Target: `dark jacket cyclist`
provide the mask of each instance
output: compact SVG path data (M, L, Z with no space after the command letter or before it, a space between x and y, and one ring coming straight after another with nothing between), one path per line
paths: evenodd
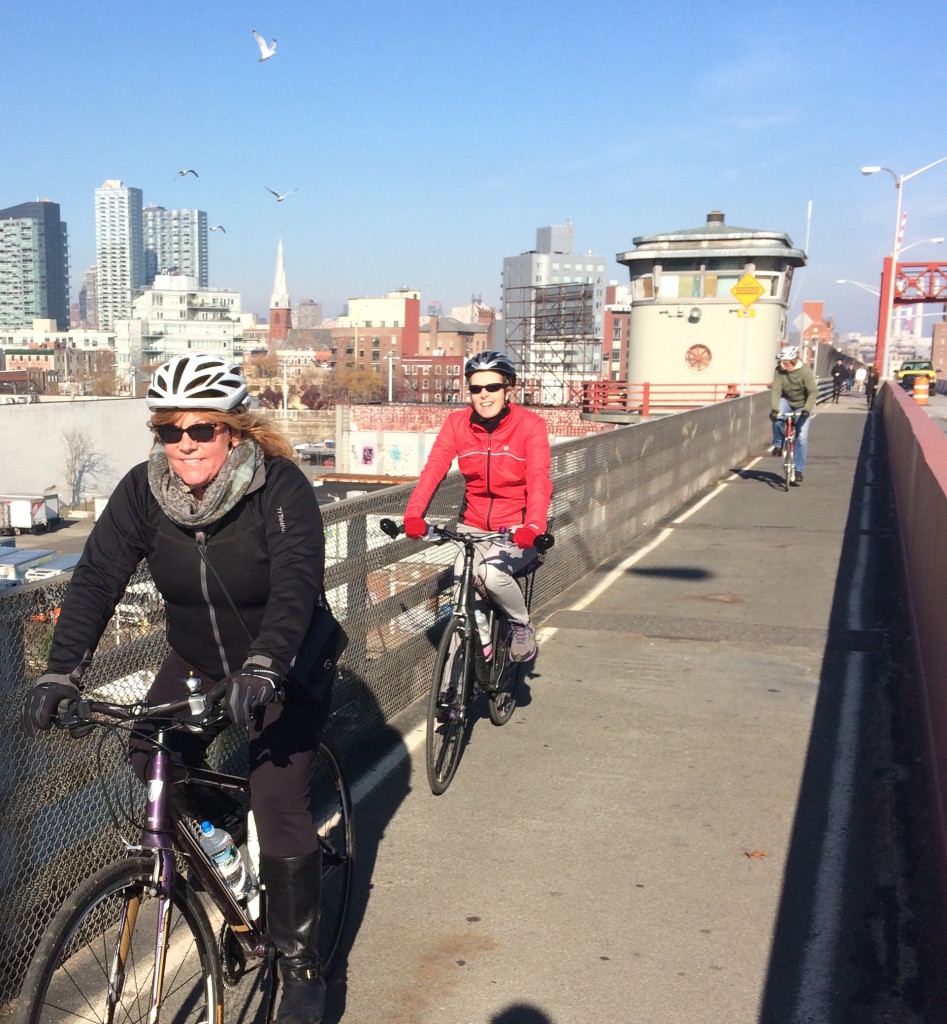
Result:
M446 418L404 512L404 525L407 536L420 539L428 530L424 515L431 499L455 458L467 484L460 515L463 530L474 536L511 528L513 546L488 539L478 544L477 581L506 615L512 627L510 657L517 662L530 661L536 654L535 634L522 592L512 574L532 560L534 539L546 530L548 510L552 493L550 448L546 423L541 417L509 401L516 378L515 366L505 354L487 350L470 358L464 367L472 408L454 411ZM485 659L493 657L488 637L482 637ZM454 570L459 575L463 562L461 554Z
M309 790L330 698L331 678L299 671L287 682L285 703L271 703L323 610L324 538L321 516L311 485L292 460L291 444L260 415L250 412L246 382L237 367L215 355L191 353L171 359L156 371L146 396L156 441L148 461L133 468L119 484L91 534L74 574L55 630L47 670L22 704L23 725L31 735L49 728L59 701L76 697L99 640L136 566L144 558L166 607L169 654L158 670L147 697L159 703L185 696L184 680L191 672L202 679L205 691L226 679L225 708L230 719L249 728L251 803L261 843L261 874L267 889L269 933L284 955L280 960L284 983L278 1024L316 1024L324 1018L324 989L317 946L322 853L309 806ZM214 730L204 733L172 732L174 750L186 764L200 765ZM132 739L132 764L142 777L153 748L141 736L149 727L143 722ZM221 806L190 807L189 798L177 797L179 809L195 816L227 813Z

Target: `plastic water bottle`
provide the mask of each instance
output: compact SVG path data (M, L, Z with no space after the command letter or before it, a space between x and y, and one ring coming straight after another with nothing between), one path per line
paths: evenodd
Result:
M260 889L259 884L260 844L254 815L251 809L248 813L247 822L247 862L246 866L249 876L249 892L247 898L247 904L248 916L255 921L260 919Z
M476 608L474 612L474 616L478 632L480 637L485 659L490 660L492 652L490 626L486 615L480 608Z
M218 872L220 876L238 902L243 902L249 893L250 887L250 879L241 855L230 834L225 829L215 828L208 820L201 823L201 845Z

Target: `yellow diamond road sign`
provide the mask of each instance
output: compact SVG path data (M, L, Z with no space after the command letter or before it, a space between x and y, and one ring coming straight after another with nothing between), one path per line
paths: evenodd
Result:
M731 294L747 309L761 297L765 290L761 284L751 274L747 273L731 288Z

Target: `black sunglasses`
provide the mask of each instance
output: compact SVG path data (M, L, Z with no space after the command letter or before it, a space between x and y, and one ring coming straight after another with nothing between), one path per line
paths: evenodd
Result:
M470 393L473 395L478 395L485 390L490 393L494 393L498 392L506 387L505 383L499 382L495 382L484 385L480 385L472 384L468 385Z
M215 435L218 424L211 422L203 422L193 424L185 428L171 424L160 425L153 428L160 441L165 444L176 444L180 442L185 432L195 442L208 442L213 440Z

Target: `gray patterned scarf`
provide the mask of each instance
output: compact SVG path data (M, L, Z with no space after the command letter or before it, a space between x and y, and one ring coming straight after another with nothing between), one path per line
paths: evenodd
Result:
M177 524L192 528L200 528L216 521L228 513L245 494L253 481L257 468L263 461L263 452L254 440L247 438L231 450L219 473L205 489L202 499L198 500L190 489L170 468L164 445L157 442L149 461L148 478L150 489L164 512Z

